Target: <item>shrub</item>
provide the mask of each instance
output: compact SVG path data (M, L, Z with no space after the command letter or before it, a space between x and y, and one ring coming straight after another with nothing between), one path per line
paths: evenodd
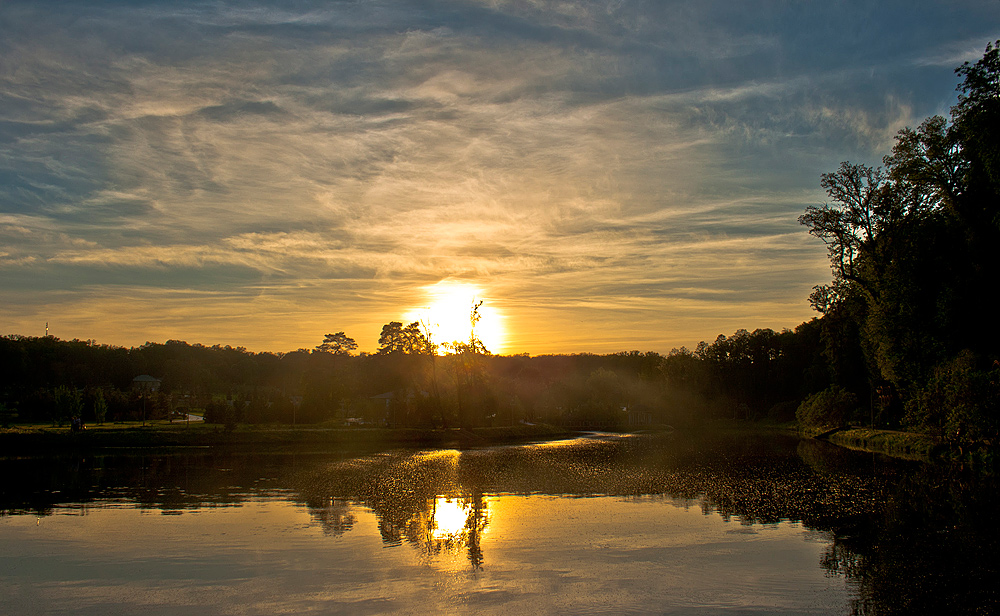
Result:
M1000 365L995 362L990 369L979 368L975 357L970 351L964 351L954 358L938 366L928 383L918 391L908 410L907 421L910 426L936 433L953 442L994 441L1000 432Z
M837 385L832 385L826 389L809 396L800 404L795 414L800 425L819 428L832 428L844 425L846 421L858 406L858 401L856 396Z

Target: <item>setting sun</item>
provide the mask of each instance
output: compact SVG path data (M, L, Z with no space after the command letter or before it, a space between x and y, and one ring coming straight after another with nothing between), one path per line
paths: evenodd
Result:
M494 353L502 351L505 343L504 317L488 298L484 298L481 289L475 284L450 281L444 281L423 289L425 305L411 311L405 318L423 323L431 334L433 342L440 344L456 341L468 342L471 332L471 322L470 318L473 306L481 301L479 308L480 319L475 327L476 335L488 350Z

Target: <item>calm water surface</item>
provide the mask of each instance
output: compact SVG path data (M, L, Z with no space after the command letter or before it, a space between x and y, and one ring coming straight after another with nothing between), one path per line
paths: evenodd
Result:
M559 442L468 450L251 454L200 450L140 455L72 456L0 460L0 613L324 614L531 613L626 614L835 614L992 613L996 607L996 485L992 479L918 463L903 463L790 438L757 436L676 436L607 436Z

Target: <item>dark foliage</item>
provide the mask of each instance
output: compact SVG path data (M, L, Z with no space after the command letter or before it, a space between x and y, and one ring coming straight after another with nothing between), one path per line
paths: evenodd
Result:
M834 382L854 394L880 426L907 426L946 435L959 441L992 441L997 437L995 392L991 388L989 366L1000 357L1000 333L991 323L995 311L988 294L1000 276L1000 135L1000 50L991 43L980 61L956 69L961 78L959 101L948 119L933 116L914 129L902 129L882 169L844 163L837 172L824 175L822 183L832 202L808 209L799 220L828 245L833 283L817 288L810 301L823 315L826 354Z

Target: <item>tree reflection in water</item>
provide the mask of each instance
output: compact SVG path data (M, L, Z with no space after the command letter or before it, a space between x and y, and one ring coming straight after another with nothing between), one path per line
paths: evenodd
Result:
M489 522L489 504L481 493L462 497L441 496L429 500L426 509L417 512L406 524L404 535L409 542L418 548L427 559L443 553L456 553L464 549L473 569L480 570L484 561L481 546L482 535Z
M844 576L857 591L851 607L854 614L985 613L1000 604L993 582L998 571L993 555L999 546L992 518L997 504L994 478L923 463L911 463L839 449L817 441L742 435L688 442L648 438L585 440L549 446L514 447L427 454L395 452L325 469L326 477L311 476L301 489L306 492L319 486L353 486L349 492L378 516L385 543L408 542L428 557L465 548L473 567L483 567L481 537L490 517L484 494L534 494L630 496L656 494L700 504L703 512L750 524L771 524L793 520L828 537L831 542L820 565L832 575ZM452 531L458 506L465 517L460 533ZM354 475L359 472L370 479L359 482Z
M426 559L445 553L458 553L464 549L473 569L481 568L483 561L481 545L482 534L489 522L489 506L482 491L463 488L459 481L461 452L454 450L439 450L430 452L392 452L351 460L315 470L295 477L298 490L313 515L322 522L327 509L315 507L317 503L331 502L343 495L360 502L375 513L383 543L389 546L401 545L404 541L416 547Z
M836 520L832 542L820 564L831 573L843 575L857 587L857 598L852 602L853 614L993 614L1000 604L997 580L998 568L995 557L1000 544L996 527L997 495L995 481L960 472L942 473L941 469L925 466L899 478L899 482L886 492L886 501L871 514Z
M318 522L324 533L331 536L338 537L351 530L356 522L356 517L352 511L352 506L350 502L342 499L329 498L327 504L323 506L310 504L310 512Z
M403 450L361 456L344 453L329 455L207 453L203 454L1 459L0 515L27 513L43 516L68 503L75 507L106 499L164 511L182 511L206 505L236 505L256 495L275 494L305 505L327 536L338 537L354 529L357 506L374 512L384 545L410 545L427 560L464 553L474 571L489 565L481 545L491 523L490 502L493 495L636 496L651 495L699 505L704 512L748 524L796 521L830 539L820 565L832 575L845 577L855 590L854 614L993 613L1000 604L994 582L1000 573L995 556L1000 545L995 519L998 503L996 477L961 469L891 460L793 437L733 434L588 439L552 444L422 452Z

